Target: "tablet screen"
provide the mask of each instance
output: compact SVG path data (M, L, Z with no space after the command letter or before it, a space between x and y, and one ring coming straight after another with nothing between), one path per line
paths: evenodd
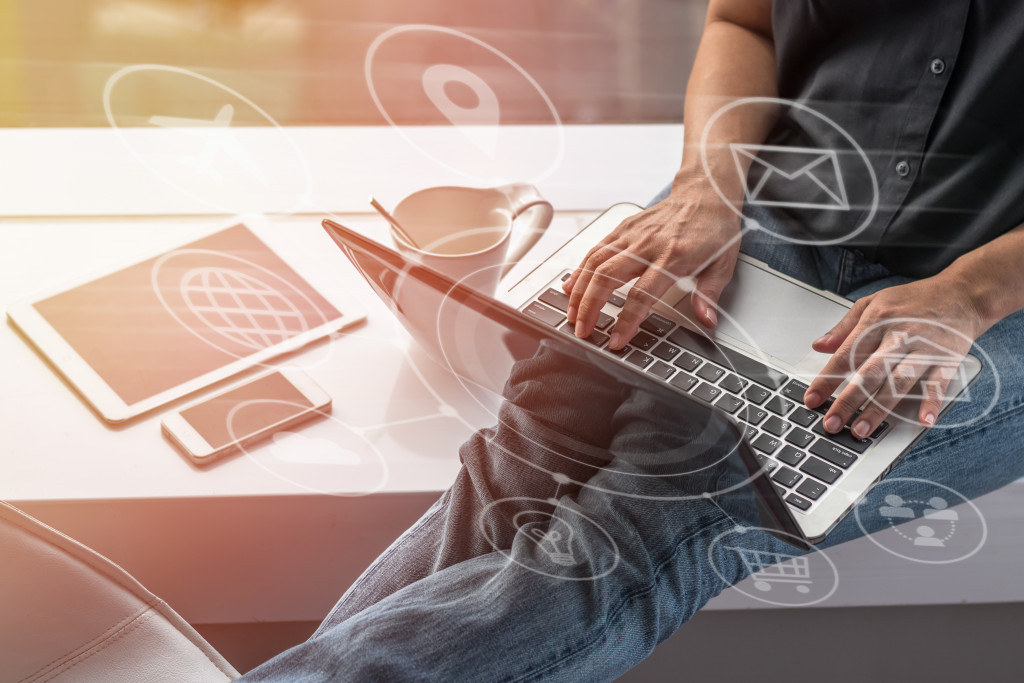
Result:
M243 224L238 224L173 250L34 303L34 308L126 404L130 406L341 317L336 309Z

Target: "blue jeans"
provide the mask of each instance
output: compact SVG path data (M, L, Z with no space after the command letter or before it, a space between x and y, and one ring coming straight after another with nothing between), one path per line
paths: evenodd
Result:
M616 678L644 658L714 596L751 573L751 565L719 539L735 530L737 524L710 500L664 489L661 480L638 477L625 487L623 473L637 473L638 461L618 455L635 451L638 443L672 439L658 426L642 396L584 382L568 364L548 373L546 382L535 382L528 363L510 379L500 425L477 433L459 450L463 465L453 486L354 583L311 638L244 676L249 681L389 680L462 681L598 681ZM905 501L934 495L927 482L948 486L971 499L1024 476L1024 464L1015 443L1024 424L1024 369L1019 353L1024 341L1024 313L1017 313L998 323L977 342L991 360L971 389L978 396L994 396L998 373L1001 388L996 404L979 419L963 420L971 405L956 403L942 422L969 422L963 428L931 431L889 475L906 478L899 493ZM764 232L745 235L744 251L801 280L854 298L907 281L845 249L800 247L774 240ZM521 404L549 417L557 432L572 433L571 457L550 452L515 428ZM764 530L743 533L743 548L781 559L802 553ZM857 521L850 514L829 535L822 549L883 528L885 520L876 516ZM586 561L563 556L574 544L587 548Z

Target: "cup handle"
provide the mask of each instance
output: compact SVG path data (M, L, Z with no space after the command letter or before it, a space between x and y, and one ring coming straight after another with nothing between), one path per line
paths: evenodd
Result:
M552 205L540 195L536 187L527 183L513 183L496 188L508 198L511 206L514 219L532 209L525 233L516 239L516 244L510 248L508 259L506 264L502 270L501 276L504 277L513 266L520 261L537 242L551 223L554 211Z

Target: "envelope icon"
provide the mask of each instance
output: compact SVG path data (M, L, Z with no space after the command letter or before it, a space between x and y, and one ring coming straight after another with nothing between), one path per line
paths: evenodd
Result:
M753 144L731 143L729 146L745 192L746 204L801 209L819 209L845 211L851 209L835 150L801 147L789 147ZM749 169L745 175L743 169L748 163Z

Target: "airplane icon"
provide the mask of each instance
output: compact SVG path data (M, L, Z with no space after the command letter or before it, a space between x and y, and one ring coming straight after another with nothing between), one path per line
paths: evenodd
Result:
M179 162L193 167L217 182L224 183L224 177L214 166L219 152L223 151L245 169L258 181L263 185L270 185L270 180L229 130L235 108L229 104L224 104L212 120L175 117L154 115L150 117L149 123L160 127L178 129L203 139L206 143L199 155L178 157Z

